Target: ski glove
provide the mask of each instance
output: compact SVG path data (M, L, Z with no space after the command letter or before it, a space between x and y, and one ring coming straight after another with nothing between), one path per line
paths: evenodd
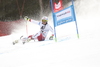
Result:
M55 35L53 35L49 37L49 40L53 40L53 36Z
M30 17L29 19L26 15L24 18L24 20L30 21Z

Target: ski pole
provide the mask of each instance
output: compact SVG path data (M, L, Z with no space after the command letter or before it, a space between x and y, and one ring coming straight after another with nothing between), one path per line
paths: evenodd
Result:
M28 29L27 20L26 23L26 34L28 37Z

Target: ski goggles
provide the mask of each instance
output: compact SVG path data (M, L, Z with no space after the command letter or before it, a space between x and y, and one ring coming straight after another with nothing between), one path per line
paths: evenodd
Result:
M47 20L42 20L42 22L47 22Z

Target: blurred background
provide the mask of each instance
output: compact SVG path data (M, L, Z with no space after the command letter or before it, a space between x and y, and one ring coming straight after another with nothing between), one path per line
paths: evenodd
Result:
M19 27L19 25L20 27L22 22L23 24L22 20L23 22L23 17L26 16L28 16L30 18L34 18L36 20L40 20L43 15L48 16L51 12L50 0L0 0L0 36L9 35L12 33L13 29L15 29ZM71 1L69 0L63 0L63 5L65 5ZM56 3L60 0L53 0L53 2L57 2Z
M8 21L17 20L27 15L27 16L32 17L36 18L34 19L39 19L40 18L41 10L44 15L49 15L47 14L51 12L50 0L0 0L0 21ZM63 5L69 2L71 0L63 0ZM60 0L54 0L53 1L57 2Z

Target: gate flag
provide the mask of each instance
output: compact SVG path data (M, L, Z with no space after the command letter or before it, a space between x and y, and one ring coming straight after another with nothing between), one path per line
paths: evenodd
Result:
M52 3L52 0L49 1L51 1L52 13L54 23L54 27L55 39L57 42L57 38L56 31L58 30L56 30L60 25L71 22L75 21L76 27L77 36L79 39L79 35L78 28L76 18L74 8L74 2L75 1L71 0L72 1L72 5L71 5L68 7L62 10L63 6L62 8L62 0L60 0L58 4L54 3Z
M73 9L73 5L72 5L68 7L67 8L55 13L54 12L54 17L53 17L55 20L55 24L54 22L55 27L59 25L60 25L70 22L75 21L75 15Z

